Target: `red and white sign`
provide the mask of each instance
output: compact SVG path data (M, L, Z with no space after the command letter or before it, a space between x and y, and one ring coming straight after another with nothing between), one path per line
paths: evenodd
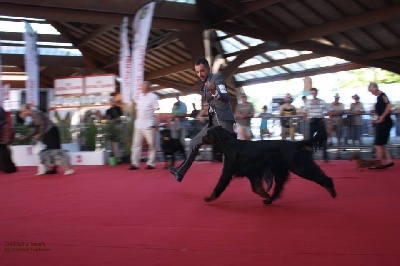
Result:
M84 94L84 78L82 77L70 77L72 78L67 78L55 79L54 82L54 86L55 94L56 96L63 95L65 95Z
M105 75L100 75L86 76L85 79L85 93L88 95L92 94L96 94L105 92L110 93L114 93L116 89L115 82L115 75L113 74L103 74Z

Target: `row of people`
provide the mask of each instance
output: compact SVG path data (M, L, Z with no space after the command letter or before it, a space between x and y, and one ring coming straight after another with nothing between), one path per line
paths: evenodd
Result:
M248 139L250 128L249 120L254 116L254 109L251 103L247 103L246 95L241 95L242 102L236 108L233 114L229 101L229 96L225 82L222 75L211 73L208 61L204 58L199 58L195 63L196 76L203 82L199 92L208 104L208 115L211 126L219 125L233 134L235 121L237 122L239 138ZM154 169L156 152L155 145L155 135L159 122L155 112L159 108L157 95L150 91L150 82L144 81L141 88L142 96L136 104L136 113L131 154L131 165L129 169L134 170L139 168L142 150L143 139L145 139L149 147L147 165L146 169ZM369 90L378 97L376 108L378 116L376 123L378 129L374 142L378 159L386 158L387 162L386 166L391 166L393 163L384 147L388 141L391 124L390 113L391 104L385 94L379 90L375 83L370 83ZM325 114L327 108L325 102L317 97L318 90L312 87L311 91L312 99L306 101L303 111L310 127L310 136L317 132L321 126L325 126ZM31 134L36 139L44 138L47 143L48 148L60 148L59 136L55 138L54 127L48 118L42 119L40 112L27 108L21 111L21 117L32 116L34 122L38 120L42 121L36 127L42 130ZM181 181L195 159L202 144L202 137L208 132L205 126L191 141L187 156L181 165L175 169L171 166L170 171L178 181ZM296 115L296 109L291 103L291 98L288 94L281 108L281 115ZM291 134L290 124L287 124L287 120L283 120L284 135ZM329 115L341 117L341 105L339 104L338 112L334 111ZM187 116L183 111L181 116L177 113L176 118ZM325 146L324 151L324 158L328 160ZM336 106L337 100L331 106ZM267 129L263 124L263 130ZM287 132L287 125L290 127Z

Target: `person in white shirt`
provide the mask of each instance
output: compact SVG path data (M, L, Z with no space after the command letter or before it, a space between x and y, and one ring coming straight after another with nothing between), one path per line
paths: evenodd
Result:
M312 99L308 100L306 104L305 111L307 114L306 120L309 124L309 136L310 138L314 136L314 133L318 132L319 128L325 127L325 119L324 117L327 110L326 103L321 99L317 97L319 91L315 88L311 88L310 92L311 90ZM323 155L324 159L326 162L329 160L326 145L324 145L323 150Z
M155 138L156 132L158 129L158 116L155 115L155 111L159 110L158 97L154 92L150 92L151 82L145 81L141 85L142 93L139 99L136 103L136 117L134 127L134 132L132 141L131 156L131 165L129 170L134 170L139 169L142 150L142 146L143 138L145 138L147 143L149 147L147 165L146 169L155 169L155 159L156 153Z

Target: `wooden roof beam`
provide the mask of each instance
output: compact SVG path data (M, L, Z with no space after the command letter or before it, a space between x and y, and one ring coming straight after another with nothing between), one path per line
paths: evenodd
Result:
M189 61L184 63L183 63L172 66L148 73L145 74L145 79L147 80L151 80L162 77L168 75L177 73L188 70L189 69L193 69L194 67L194 62Z
M84 38L80 39L76 42L77 47L81 47L85 45L88 42L99 36L100 36L109 31L115 28L115 25L103 25L98 28L85 36Z
M146 51L148 52L154 50L158 49L169 44L179 40L179 37L177 32L169 32L153 40L149 40Z
M385 50L373 52L368 54L367 57L370 60L383 59L387 58L400 56L400 47L395 48L386 50Z
M274 41L280 43L284 42L284 36L280 34L273 30L263 29L264 30L257 29L259 28L245 26L235 23L230 22L226 22L216 25L215 25L214 29L219 30L237 35L241 35L246 36L253 38L260 39L266 41Z
M69 8L51 7L34 5L7 3L0 3L0 8L2 15L15 16L26 16L27 13L32 18L38 18L57 21L75 22L93 24L99 24L113 25L117 26L121 24L123 17L127 16L133 19L134 14L130 13L115 13L111 11L108 12L95 10L82 10ZM159 15L156 8L152 23L152 28L183 30L198 30L203 28L196 18L188 19L184 11L173 9L173 16L163 17L165 12L160 12ZM168 6L169 3L164 3ZM166 13L170 14L171 12Z
M266 83L297 78L302 78L307 76L311 76L330 73L334 73L342 71L347 71L362 68L367 66L360 64L348 63L350 64L346 64L314 69L298 72L294 72L289 74L285 74L269 77L253 79L242 82L238 82L238 86L246 86L258 84L262 83Z
M179 83L165 79L158 78L156 79L151 80L151 82L167 88L173 88L181 91L186 93L187 94L192 93L195 89L193 86L185 84Z
M39 55L39 62L40 66L51 67L71 67L75 68L76 67L81 68L85 67L85 65L82 57L72 56L55 56ZM2 54L2 64L10 66L18 66L19 71L25 71L22 66L24 66L24 55L20 54Z
M400 4L393 4L386 7L358 15L350 16L345 18L330 22L310 27L287 34L286 39L286 43L292 43L311 39L316 37L325 36L333 33L340 32L350 29L369 25L379 23L393 19L398 19L400 15Z
M397 63L387 61L369 60L366 55L359 54L331 46L318 43L310 41L304 41L290 45L292 49L313 51L312 52L328 56L332 56L356 63L375 67L382 68L395 73L400 74L400 65Z
M276 47L272 47L267 43L262 43L262 44L255 46L243 51L240 55L235 58L232 62L228 63L228 66L223 70L221 74L226 78L227 78L231 77L239 66L247 60L253 57L272 50L276 50Z
M217 25L218 24L223 23L227 21L241 16L258 10L270 6L277 4L284 1L285 0L258 0L254 1L251 1L243 3L240 4L238 8L238 12L234 14L233 12L226 13L225 15L221 16L218 20L214 22L213 27Z
M270 68L287 64L290 64L304 61L322 57L322 55L313 53L309 54L306 54L280 60L273 61L249 66L237 69L234 74L238 74L247 72L251 71L255 71L263 69Z
M38 42L49 42L64 43L68 43L69 41L61 35L47 34L37 34L38 38ZM4 41L8 40L13 41L24 41L23 36L23 34L18 32L2 32L1 35L1 39Z
M399 64L393 62L385 61L370 60L364 55L352 52L332 46L319 43L312 41L305 41L289 44L281 45L278 40L276 43L270 43L270 45L276 44L278 46L274 49L290 49L307 51L311 51L321 55L332 56L344 59L345 60L357 63L385 69L392 72L400 74L400 69ZM237 34L244 35L249 37L256 38L266 41L271 40L267 37L271 37L262 32L257 30L253 30L252 28L238 25L235 23L225 23L219 24L216 28L220 30L228 32L233 34ZM234 55L239 55L243 52L241 51Z
M205 55L205 50L203 38L203 32L201 31L192 31L188 32L180 32L180 37L181 41L185 44L185 46L187 49L193 60L197 59L199 57L204 57ZM193 68L194 66L194 62L192 62L193 64Z
M89 68L90 73L97 73L99 69L95 62L92 58L95 58L104 64L108 63L108 59L98 53L84 47L83 46L80 50L82 54L84 62L86 63L88 70ZM75 46L77 47L77 41L69 32L64 26L63 24L56 21L49 21L50 24L56 29Z

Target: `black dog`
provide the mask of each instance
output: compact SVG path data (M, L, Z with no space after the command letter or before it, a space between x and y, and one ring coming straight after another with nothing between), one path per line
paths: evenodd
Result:
M180 152L184 157L185 155L185 149L179 139L177 139L171 138L171 133L170 129L166 128L160 131L161 137L161 146L164 156L165 161L165 165L164 168L167 168L169 159L171 165L174 166L176 158L175 155L176 152Z
M238 140L221 126L209 128L207 135L203 137L203 143L209 144L218 143L221 147L225 156L222 174L218 182L211 195L205 198L206 203L217 199L229 184L233 176L240 177L246 177L250 180L253 192L265 198L264 203L270 204L279 197L283 189L284 184L288 179L290 171L299 176L314 182L327 189L333 199L337 196L332 179L324 174L320 167L313 161L313 154L316 149L322 147L326 142L327 134L325 128L321 129L312 139L295 142L282 140L246 141ZM262 179L268 176L270 170L275 179L275 185L272 197L263 189Z

